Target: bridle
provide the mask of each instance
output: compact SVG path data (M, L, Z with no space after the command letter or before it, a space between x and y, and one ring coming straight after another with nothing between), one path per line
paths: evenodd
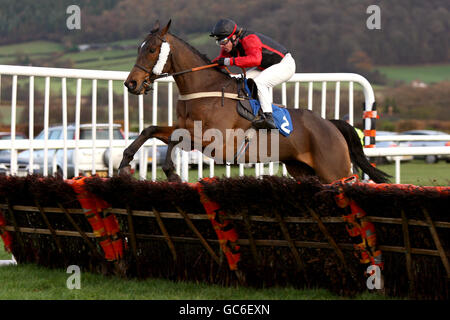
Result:
M154 74L153 70L150 70L144 66L136 63L133 66L147 73L147 75L144 79L140 86L136 91L139 92L144 88L145 89L144 94L153 89L152 86L153 81L162 78L184 74L186 73L198 71L219 66L217 63L202 66L184 70L177 72L172 73L168 73ZM161 46L166 42L165 37L161 38L158 34L157 36L162 42ZM225 68L229 74L232 74L226 66ZM152 80L150 79L152 75L156 75ZM158 62L155 62L155 66L156 64ZM245 76L245 68L244 71ZM170 56L170 51L169 54Z
M137 90L137 92L140 92L143 88L145 89L144 94L148 94L148 91L152 90L152 82L155 80L159 78L165 77L167 73L161 74L154 78L153 81L150 80L151 75L154 74L152 70L150 70L143 66L139 64L135 63L134 66L135 67L143 71L147 74L140 86ZM164 36L162 39L159 35L155 35L162 41L160 49L160 51L163 44L163 43L167 42ZM158 60L154 63L156 64ZM153 65L152 69L154 68L154 66ZM169 54L170 56L170 51Z
M165 73L155 74L153 71L154 66L158 63L159 57L157 61L151 70L139 64L135 63L133 66L143 71L147 74L140 86L136 91L139 92L144 88L145 89L144 94L148 94L148 91L152 90L152 83L156 80L162 78L179 75L190 72L193 72L201 70L218 66L217 63L199 67L189 69L177 72L171 73ZM161 38L158 34L157 37L162 41L161 48L164 43L168 43L164 37ZM153 74L156 77L152 77ZM170 51L168 54L170 55ZM161 50L160 53L161 55Z

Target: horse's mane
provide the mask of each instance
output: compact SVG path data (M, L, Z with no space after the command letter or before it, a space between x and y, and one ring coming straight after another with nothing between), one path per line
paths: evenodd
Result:
M197 49L184 40L177 36L171 33L169 34L172 36L183 43L184 44L192 51L202 59L205 63L206 64L212 64L212 61L208 58L206 54L202 53ZM225 75L229 77L230 75L226 73L220 68L219 67L215 67L214 69Z

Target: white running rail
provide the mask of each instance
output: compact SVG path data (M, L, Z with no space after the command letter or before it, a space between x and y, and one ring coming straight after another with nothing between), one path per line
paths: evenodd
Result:
M11 150L11 174L17 173L17 150L27 149L31 152L40 149L44 150L44 175L50 174L47 169L49 161L48 149L63 149L65 161L68 149L79 150L89 148L94 152L95 148L104 147L108 148L129 146L130 117L129 112L129 94L126 87L121 84L123 88L123 106L113 105L113 82L122 82L128 77L128 72L39 67L0 65L0 89L2 84L2 77L11 76L11 140L0 140L0 150ZM364 129L368 132L372 130L372 119L376 117L374 92L369 82L361 75L350 73L298 73L281 86L281 104L296 108L305 108L316 111L323 117L340 118L340 114L349 114L349 123L354 124L354 91L355 83L361 87L364 95L365 112L373 112L364 119ZM66 132L68 123L67 86L67 79L76 79L75 101L75 121L76 133L79 134L82 84L88 82L92 88L91 97L91 124L97 123L97 94L100 89L97 84L99 80L107 80L108 104L108 122L110 126L110 140L95 140L95 129L92 140L79 140L77 135L75 140L67 140L66 134L62 140L48 140L49 121L50 83L51 78L60 79L62 102L61 106L62 114L61 122ZM140 133L147 125L157 125L162 122L173 126L174 104L176 100L173 78L169 77L155 81L152 96L152 122L144 124L144 100L142 95L138 99L138 125ZM29 92L28 98L29 120L29 139L21 140L16 139L17 97L18 80L28 80ZM44 101L44 130L47 134L43 141L33 140L35 133L33 132L34 120L33 113L35 105L34 93L36 89L36 78L42 78L46 81L43 89ZM448 154L448 146L433 149L401 148L365 148L365 154L370 157L375 156L432 154ZM188 154L177 154L176 169L184 181L188 181ZM118 141L112 140L112 124L114 120L123 120L125 140ZM138 154L140 166L139 175L141 179L147 179L147 156L143 147ZM255 175L274 174L273 165L255 164ZM167 86L167 106L158 106L158 88L161 85ZM334 82L334 105L327 104L327 85ZM151 139L145 146L151 146L152 158L156 159L156 146L163 144L156 139ZM340 102L341 92L348 89L348 105L343 108ZM164 120L157 117L159 108L168 108L168 117ZM293 101L288 102L287 85L295 86ZM203 178L203 161L200 153L198 164L198 178ZM152 161L151 180L157 180L157 162ZM123 108L123 119L114 119L114 111L118 108ZM320 104L314 101L313 90L321 90ZM209 175L214 177L214 164L212 159L209 163ZM306 96L307 106L300 106L300 96ZM242 164L238 166L240 175L245 175L245 168ZM368 134L365 138L366 145L374 142ZM108 175L114 174L110 158ZM64 178L67 173L66 162L63 169ZM32 157L30 157L30 173L33 167ZM376 137L379 142L389 137ZM230 176L230 169L227 165L226 176ZM287 175L286 168L282 165L283 174ZM400 141L401 136L395 136L395 141ZM434 139L421 136L421 140ZM404 139L411 141L410 136Z

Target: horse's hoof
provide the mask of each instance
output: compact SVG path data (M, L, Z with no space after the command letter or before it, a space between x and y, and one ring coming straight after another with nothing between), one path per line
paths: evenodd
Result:
M121 176L126 175L128 175L126 176L131 175L131 167L131 166L129 165L125 166L121 168L119 168L118 173Z
M182 181L179 175L174 173L174 174L169 175L168 177L168 181L171 182L177 182L181 183Z

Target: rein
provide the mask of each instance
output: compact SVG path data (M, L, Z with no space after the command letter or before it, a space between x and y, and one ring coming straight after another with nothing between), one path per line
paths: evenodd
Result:
M171 73L162 73L155 78L155 80L158 79L166 77L174 76L179 75L186 73L198 71L214 67L218 66L217 62L213 64L207 65L193 68L177 72ZM152 73L153 72L144 67L138 64L135 64L134 66L142 70L148 74L148 78Z
M150 70L143 66L135 63L134 67L138 68L147 73L146 77L138 90L139 92L144 86L145 90L145 95L151 88L150 76L153 74L157 76L152 81L162 78L179 75L187 73L199 71L219 66L219 64L215 63L198 67L191 68L189 69L171 73L164 73L154 72L154 69ZM203 97L222 97L222 107L224 103L224 98L227 98L239 100L246 100L236 94L224 93L225 87L227 87L229 83L222 88L222 92L202 92L194 94L180 95L180 100L186 100L197 99ZM162 46L167 42L164 38L157 37L163 42ZM226 70L231 76L232 74L229 69L225 67ZM246 74L243 67L244 78ZM168 55L170 51L166 53ZM164 59L164 64L166 62Z

